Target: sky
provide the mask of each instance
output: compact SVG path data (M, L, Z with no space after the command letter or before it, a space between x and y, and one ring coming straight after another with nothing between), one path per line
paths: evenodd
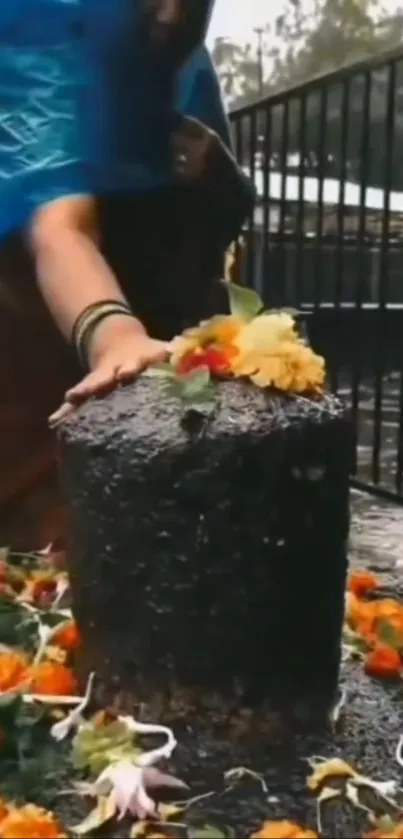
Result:
M208 45L212 45L216 37L228 37L235 41L244 42L253 41L254 36L253 31L255 27L263 26L273 20L282 10L285 0L216 0L213 16L208 36ZM383 4L392 14L399 5L403 5L403 0L383 0Z

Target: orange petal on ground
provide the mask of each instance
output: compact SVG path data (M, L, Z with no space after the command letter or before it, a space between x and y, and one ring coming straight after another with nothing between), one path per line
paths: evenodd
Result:
M387 644L377 643L373 650L368 655L365 662L365 669L368 675L378 678L395 678L399 676L401 672L402 666L401 658L398 652Z

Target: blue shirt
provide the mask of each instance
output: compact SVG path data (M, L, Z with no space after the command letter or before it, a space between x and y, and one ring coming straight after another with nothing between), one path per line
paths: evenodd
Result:
M225 142L229 142L229 133L217 79L210 57L202 44L181 69L170 67L161 51L152 48L144 35L141 0L0 0L0 237L12 229L28 223L33 212L41 204L64 195L127 190L136 192L164 185L169 179L169 138L174 111L196 117L218 131Z

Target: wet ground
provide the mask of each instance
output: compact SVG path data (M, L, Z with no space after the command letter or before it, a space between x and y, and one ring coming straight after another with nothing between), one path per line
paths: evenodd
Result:
M264 819L288 818L316 829L315 803L306 788L307 767L306 758L316 753L330 758L340 756L374 779L398 779L403 784L403 770L399 768L395 757L396 747L403 730L403 687L377 682L365 676L360 664L349 664L342 667L341 684L347 688L348 696L345 712L336 732L328 732L322 736L301 736L280 747L271 747L262 740L254 744L196 734L192 729L178 731L179 746L173 761L173 768L191 787L192 797L213 791L213 795L190 807L186 814L187 824L212 824L224 831L230 825L233 836L248 837ZM374 502L369 497L352 492L351 565L368 567L379 573L387 589L403 594L403 510ZM346 807L330 802L324 812L324 836L351 837L360 835L369 826ZM268 789L263 791L260 781L246 778L238 782L230 792L225 792L224 773L238 765L262 774ZM172 827L172 836L183 836L181 829ZM129 835L123 825L118 835ZM261 664L270 668L270 661Z
M191 797L212 793L190 807L183 818L194 830L187 834L180 828L175 826L163 832L174 837L210 837L228 836L247 837L266 819L290 819L315 829L316 823L315 802L305 786L308 773L307 758L315 753L330 758L339 756L376 780L395 779L403 784L403 772L396 760L396 747L403 730L403 686L378 683L364 675L361 664L344 664L341 673L341 686L347 688L348 696L344 714L336 730L315 736L301 735L280 746L272 746L261 737L254 741L200 734L186 725L176 732L179 744L172 763L172 770L190 785ZM371 568L380 575L386 591L403 596L403 509L374 501L371 497L353 491L350 558L352 566ZM37 801L58 811L66 826L78 823L86 810L80 801L59 796L60 790L69 786L72 779L67 757L58 746L49 757L49 765L42 764L40 775L34 765L28 770L21 793L23 798ZM368 829L368 824L347 807L331 801L324 811L322 835L342 838L360 836ZM244 767L260 774L264 778L266 790L256 778L246 777L231 786L227 792L224 774L235 767ZM0 777L0 791L9 795L15 780L4 775ZM103 835L121 837L129 835L128 825L123 824ZM214 825L221 833L205 832L199 833L195 825ZM270 661L263 662L261 667L270 667ZM20 774L18 780L20 789L23 778Z

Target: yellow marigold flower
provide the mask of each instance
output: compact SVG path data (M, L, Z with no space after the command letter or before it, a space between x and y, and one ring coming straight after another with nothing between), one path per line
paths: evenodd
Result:
M315 354L312 349L305 345L299 340L279 342L264 352L260 351L250 351L244 355L240 353L239 357L234 360L232 368L234 376L248 376L253 383L262 388L273 387L283 391L300 393L319 390L323 386L325 375L325 366L323 358Z
M176 337L171 343L171 362L174 367L183 355L194 350L207 348L212 346L225 347L233 344L243 325L242 321L230 315L228 316L217 316L201 323L196 327L191 328L184 331L183 335Z
M284 312L274 313L269 312L258 316L251 321L242 325L242 329L239 332L233 339L235 344L241 353L252 352L260 353L265 352L281 342L299 340L295 326L295 322L292 316Z

